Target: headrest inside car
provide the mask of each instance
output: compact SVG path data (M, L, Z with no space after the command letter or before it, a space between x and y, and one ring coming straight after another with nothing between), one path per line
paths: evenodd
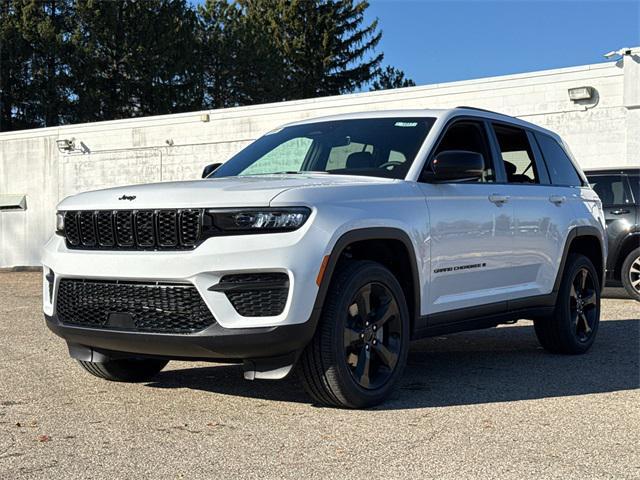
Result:
M509 177L515 174L517 170L517 166L512 163L507 161L504 161L505 168L506 172Z
M375 168L373 161L373 155L369 152L356 152L349 155L346 162L346 168L358 169Z

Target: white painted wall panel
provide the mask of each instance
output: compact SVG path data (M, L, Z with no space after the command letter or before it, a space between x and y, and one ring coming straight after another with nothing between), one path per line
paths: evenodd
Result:
M55 206L65 196L83 191L111 186L167 180L199 178L203 165L224 161L251 141L281 124L306 118L358 111L411 108L437 108L464 105L490 109L517 116L555 131L562 135L583 167L638 164L640 145L640 108L625 105L625 98L640 98L638 93L629 94L625 89L640 87L626 79L627 71L637 75L637 70L614 62L601 64L392 90L254 106L50 128L0 134L0 193L27 194L28 210L0 213L0 267L38 264L40 247L53 230ZM569 101L567 89L589 85L597 90L600 100L592 109ZM57 139L73 139L86 150L81 154L60 154L55 143ZM209 122L200 121L203 114L209 114Z

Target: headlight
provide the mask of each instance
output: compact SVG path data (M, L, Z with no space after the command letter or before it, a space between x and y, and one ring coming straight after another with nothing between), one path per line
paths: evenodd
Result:
M305 207L297 207L293 208L281 208L217 210L208 210L207 214L211 220L214 228L227 233L243 233L282 232L295 230L301 227L306 221L310 215L311 210Z
M65 220L64 212L57 212L56 217L56 233L60 235L64 235L64 226Z

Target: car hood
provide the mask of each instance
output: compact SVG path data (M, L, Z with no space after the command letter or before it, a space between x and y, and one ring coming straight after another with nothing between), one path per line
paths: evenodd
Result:
M284 175L264 175L216 178L190 181L167 182L119 187L82 193L64 199L58 206L58 210L137 209L175 208L218 208L251 206L252 207L268 207L273 198L285 191L300 187L371 183L374 184L394 182L394 180L374 177L321 174L286 174Z

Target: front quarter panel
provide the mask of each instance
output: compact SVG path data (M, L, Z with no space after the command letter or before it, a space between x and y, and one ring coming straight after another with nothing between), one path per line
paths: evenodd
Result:
M348 186L337 186L329 188L304 188L289 190L276 197L272 202L271 206L291 206L295 205L312 206L318 212L312 229L318 237L320 248L317 266L318 272L323 257L332 254L340 239L350 232L366 229L378 229L382 228L402 232L409 238L417 264L418 281L421 294L420 305L424 310L425 302L422 292L426 291L425 285L428 281L430 268L429 217L426 203L420 190L414 182L397 181L382 183L378 185Z

